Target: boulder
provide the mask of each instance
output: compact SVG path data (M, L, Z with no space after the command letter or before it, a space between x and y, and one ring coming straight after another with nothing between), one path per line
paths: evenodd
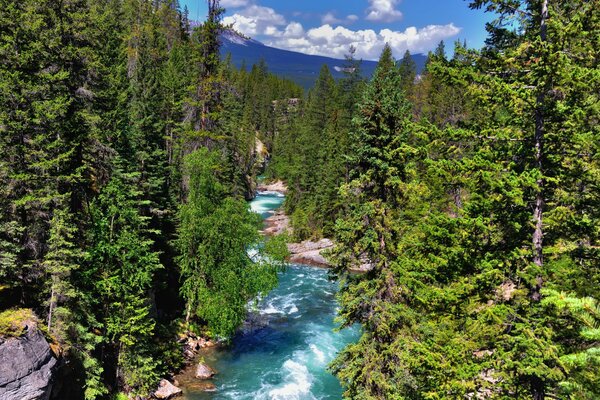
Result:
M264 224L265 227L262 231L263 234L269 236L279 235L287 232L291 234L293 231L290 225L290 221L288 216L282 211L276 211L275 214L265 219Z
M211 368L207 365L201 362L197 366L196 370L195 377L201 379L208 379L212 378L215 374L216 372Z
M209 381L197 381L195 382L190 382L185 385L186 389L191 392L216 392L217 388L215 384Z
M35 322L31 322L26 325L24 333L20 337L0 338L0 400L47 400L51 392L54 375L58 366L58 362L44 336L39 330Z
M315 266L325 267L329 267L330 265L328 261L321 253L322 251L333 248L333 242L329 239L322 239L316 242L312 241L304 241L300 243L294 243L288 244L288 249L290 252L290 262Z
M158 399L169 399L176 396L180 395L182 392L182 390L167 380L166 379L162 379L159 384L159 389L153 394Z
M215 392L217 391L217 387L212 383L211 382L207 382L202 389L205 392Z

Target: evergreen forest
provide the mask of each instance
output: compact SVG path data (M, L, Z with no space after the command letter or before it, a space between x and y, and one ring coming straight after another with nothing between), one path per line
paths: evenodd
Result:
M309 91L287 79L270 74L265 62L239 68L220 52L224 9L218 0L209 0L207 20L196 24L176 0L0 0L0 337L21 336L24 320L35 320L58 351L75 383L58 398L86 399L149 398L160 380L185 365L177 336L186 331L227 343L247 318L249 304L275 288L288 256L286 242L332 238L330 279L339 283L338 327L360 326L360 340L345 347L329 366L348 399L599 399L600 391L600 0L468 0L469 8L495 13L484 48L474 50L458 40L451 49L443 42L429 55L424 71L419 74L410 53L394 54L386 44L372 77L364 78L354 48L348 49L341 79L335 80L326 65ZM258 175L269 181L282 180L288 189L284 206L294 234L264 238L260 233L262 222L246 203L255 196ZM364 274L352 272L357 265L369 266Z

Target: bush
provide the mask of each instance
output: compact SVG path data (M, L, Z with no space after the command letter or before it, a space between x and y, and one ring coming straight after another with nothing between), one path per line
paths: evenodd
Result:
M38 321L31 309L15 308L16 309L11 309L0 312L0 336L11 337L21 336L25 332L26 323L30 321Z

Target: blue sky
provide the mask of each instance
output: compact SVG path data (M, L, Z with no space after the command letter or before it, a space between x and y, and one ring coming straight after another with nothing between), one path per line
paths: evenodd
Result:
M357 57L367 59L377 59L384 44L389 43L398 59L407 49L414 53L424 53L434 49L441 39L447 43L446 48L451 51L453 41L466 39L469 47L481 48L486 35L484 25L494 17L479 10L470 10L466 0L327 0L221 0L221 4L228 10L223 22L233 25L240 32L271 46L306 53L342 58L352 44L357 48ZM188 5L191 19L204 20L206 13L206 0L180 0L182 5Z

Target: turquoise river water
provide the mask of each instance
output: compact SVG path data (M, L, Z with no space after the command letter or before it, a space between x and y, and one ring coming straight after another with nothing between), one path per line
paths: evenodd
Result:
M355 328L334 332L336 308L335 293L338 284L327 280L327 270L294 264L279 276L279 286L258 304L258 310L252 314L242 330L233 338L231 346L208 353L204 360L218 371L213 382L218 389L215 393L185 392L186 400L230 399L241 400L260 399L271 400L340 399L342 391L339 381L326 370L328 364L345 345L358 339L359 330ZM260 193L250 206L265 218L282 204L284 198L279 193Z

